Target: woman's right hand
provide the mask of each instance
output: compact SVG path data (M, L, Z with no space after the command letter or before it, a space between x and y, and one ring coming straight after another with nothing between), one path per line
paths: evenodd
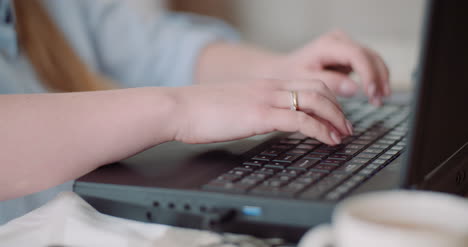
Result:
M300 132L307 136L315 138L329 145L336 145L340 143L342 137L352 134L352 126L346 119L334 95L323 82L316 80L287 81L273 80L259 80L251 83L237 83L213 84L176 88L170 88L171 95L175 101L175 110L171 118L175 130L174 139L186 143L207 143L229 141L267 133L275 131ZM291 90L295 90L298 95L298 111L291 111Z

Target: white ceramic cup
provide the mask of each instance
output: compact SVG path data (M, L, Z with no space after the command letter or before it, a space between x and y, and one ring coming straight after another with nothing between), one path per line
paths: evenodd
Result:
M328 246L341 247L415 247L419 246L428 247L468 247L468 200L447 194L417 191L391 191L365 194L345 200L337 206L332 219L332 225L323 225L315 228L306 233L300 242L299 247L324 247Z

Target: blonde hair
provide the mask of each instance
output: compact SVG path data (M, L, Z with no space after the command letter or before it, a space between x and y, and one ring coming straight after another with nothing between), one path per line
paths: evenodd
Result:
M58 92L66 92L89 91L112 89L112 82L101 75L91 70L83 61L73 49L70 44L66 39L64 35L53 21L39 0L13 0L16 18L16 26L20 47L25 53L33 67L38 77L48 90Z

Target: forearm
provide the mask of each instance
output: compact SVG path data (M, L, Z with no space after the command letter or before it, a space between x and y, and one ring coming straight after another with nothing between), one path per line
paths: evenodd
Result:
M0 200L17 197L45 189L80 176L102 165L120 160L157 144L171 140L173 133L170 114L174 103L166 93L167 88L143 88L95 92L58 94L12 95L0 95L0 148L1 152L0 161L1 170L0 177Z
M280 54L264 50L244 44L218 42L207 46L202 52L198 61L195 74L197 83L206 83L232 81L243 81L251 79L264 78L271 78L274 72L272 64L276 63L278 59L283 56Z

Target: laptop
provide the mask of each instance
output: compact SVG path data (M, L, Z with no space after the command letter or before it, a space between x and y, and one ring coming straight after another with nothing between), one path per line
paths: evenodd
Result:
M78 179L73 189L98 210L103 213L135 220L225 232L246 233L261 237L274 237L297 241L306 230L315 225L330 221L332 212L338 202L350 196L373 191L400 189L440 191L455 194L465 194L468 190L468 33L468 1L427 1L425 27L423 33L421 55L416 77L417 86L407 102L387 102L382 108L376 108L359 99L343 101L344 110L355 127L354 135L345 139L342 145L332 147L297 133L273 133L232 142L212 144L192 145L175 142L165 143L123 161L100 168Z

